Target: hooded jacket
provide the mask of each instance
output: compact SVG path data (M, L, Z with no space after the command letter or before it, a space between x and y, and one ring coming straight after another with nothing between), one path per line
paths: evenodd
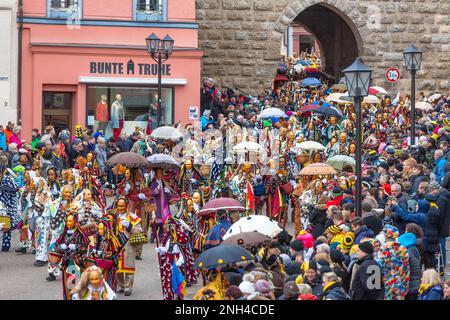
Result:
M421 282L422 273L421 262L421 258L418 250L416 246L417 239L415 235L411 233L406 233L399 236L398 240L400 244L404 246L408 249L409 255L410 278L409 285L409 293L417 293Z
M426 216L428 213L430 205L429 205L428 201L424 200L418 200L418 210L415 212L410 212L400 205L395 206L395 218L407 223L412 222L417 224L424 230L426 227Z
M374 238L375 236L375 235L374 231L370 229L365 225L363 225L355 234L355 239L354 243L357 244L359 244L363 238Z
M352 273L354 273L351 285L350 291L350 295L353 300L382 300L384 296L384 288L380 265L375 261L371 255L366 256L357 260L353 267ZM369 285L370 283L377 284L378 281L379 287L370 288ZM372 279L375 281L369 281L370 276L371 277L375 275L379 275L377 279Z

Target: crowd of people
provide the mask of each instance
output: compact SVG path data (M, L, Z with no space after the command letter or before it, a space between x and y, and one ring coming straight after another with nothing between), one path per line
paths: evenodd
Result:
M425 107L417 110L417 141L411 145L407 140L409 126L409 98L405 95L390 96L381 88L372 86L370 100L363 101L362 212L356 212L355 198L356 112L354 104L345 97L345 84L334 84L322 73L319 57L302 53L285 59L280 63L273 86L256 97L229 89L222 92L215 87L213 79L206 79L201 90L201 116L198 124L177 124L170 126L184 137L176 141L152 135L137 127L130 136L105 137L103 131L77 126L73 135L67 129L57 133L51 125L42 132L34 128L31 142L21 138L21 128L10 121L6 128L0 127L0 202L2 241L2 252L10 252L12 231L17 230L20 242L13 249L19 254L33 253L36 257L34 266L48 268L47 282L62 279L64 299L116 299L118 294L132 295L136 265L147 242L155 242L160 274L148 275L161 278L163 300L187 299L186 288L202 280L204 286L193 296L195 300L225 299L238 300L450 300L450 282L444 280L446 262L446 242L450 228L450 101L445 94L418 97ZM223 246L224 237L234 224L253 215L264 215L278 223L281 231L268 241L243 245L253 258L227 263L219 262L204 268L196 263L209 250ZM113 157L124 152L136 153L144 157L165 154L179 160L180 168L162 166L136 166L110 162ZM235 198L245 210L223 209L204 211L209 201L221 198Z

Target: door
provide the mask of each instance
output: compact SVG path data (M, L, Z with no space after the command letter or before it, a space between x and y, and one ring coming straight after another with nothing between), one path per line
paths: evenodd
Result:
M57 134L63 130L67 130L71 131L72 100L72 93L68 92L44 92L43 95L43 130L46 126L51 125L54 127Z

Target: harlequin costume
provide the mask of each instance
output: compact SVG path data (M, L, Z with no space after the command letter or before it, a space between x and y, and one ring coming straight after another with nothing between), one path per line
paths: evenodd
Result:
M3 205L6 210L6 214L11 220L11 229L9 230L14 230L19 222L19 215L18 211L19 201L19 190L18 186L14 180L6 171L6 165L0 162L0 201ZM2 239L2 251L8 251L11 246L11 231L6 231L8 232L3 232Z

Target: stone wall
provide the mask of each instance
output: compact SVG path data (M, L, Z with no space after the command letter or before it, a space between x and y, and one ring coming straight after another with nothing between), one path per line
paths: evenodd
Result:
M329 8L345 19L353 32L358 43L358 50L365 63L373 68L374 84L390 89L404 89L409 90L410 76L403 66L402 51L412 43L424 51L422 67L417 76L417 91L445 91L449 90L450 68L450 0L365 0L361 1L349 0L196 0L197 10L197 19L200 25L199 44L206 54L203 60L202 77L211 76L217 80L219 87L240 88L255 95L263 88L270 88L280 56L280 51L283 34L292 21L304 10L313 5L320 4ZM386 69L392 66L399 68L401 75L401 80L392 87L384 78ZM334 32L330 27L329 32Z

